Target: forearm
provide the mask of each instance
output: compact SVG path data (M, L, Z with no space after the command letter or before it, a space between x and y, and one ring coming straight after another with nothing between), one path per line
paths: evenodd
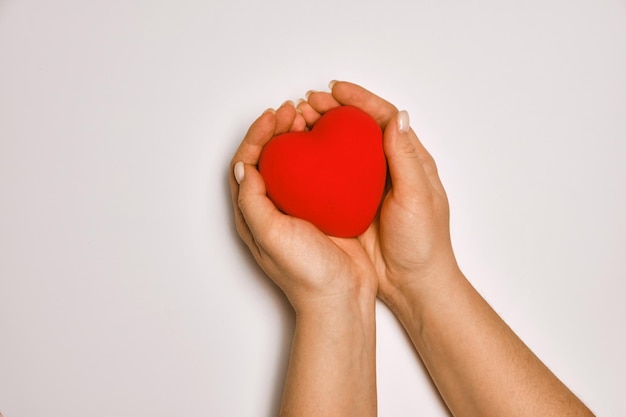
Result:
M362 417L375 416L377 408L375 373L375 299L364 302L298 312L296 319L296 325L290 361L286 379L281 413L281 417L334 416L357 416Z
M454 416L501 416L505 415L528 416L592 415L586 407L558 380L501 319L457 269L435 280L421 282L419 287L407 288L394 306L395 311L407 330L413 342Z

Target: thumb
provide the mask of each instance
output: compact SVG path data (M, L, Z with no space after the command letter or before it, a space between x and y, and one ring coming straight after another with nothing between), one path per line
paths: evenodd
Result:
M234 165L234 174L239 187L237 199L237 203L250 232L252 236L243 237L248 246L257 244L261 245L272 225L271 218L280 213L266 195L266 188L262 177L256 168L240 161Z
M384 132L383 141L383 145L388 164L393 189L398 192L410 192L416 188L424 190L430 185L423 167L421 159L416 148L417 138L415 134L410 128L410 122L408 112L403 110L397 113L389 122Z

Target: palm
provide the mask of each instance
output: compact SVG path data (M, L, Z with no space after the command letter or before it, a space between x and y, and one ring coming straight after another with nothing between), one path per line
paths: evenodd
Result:
M273 279L297 305L297 296L306 288L307 298L320 298L350 296L358 289L366 289L376 295L377 287L376 275L367 255L357 239L350 239L330 237L324 234L308 222L282 214L277 212L273 232L267 234L262 244L265 258L259 263Z
M389 128L397 133L396 125L398 112L397 108L388 102L360 87L349 83L342 83L333 88L332 94L320 92L310 96L308 102L302 105L302 114L308 117L307 124L312 124L326 111L336 106L345 105L356 106L373 117L384 131L385 152L388 159L392 181L384 198L377 217L369 228L359 239L378 275L380 289L383 295L392 282L400 280L406 281L407 271L420 272L423 276L428 274L441 263L439 258L443 256L448 263L453 257L449 240L447 198L438 176L434 161L412 131L409 135L412 139L399 149L393 140L388 141ZM410 154L410 158L405 158L403 168L398 172L398 161L389 159L392 155L396 157ZM393 119L395 125L387 127ZM407 167L407 160L412 166Z
M318 298L353 297L355 290L364 290L375 296L377 289L376 275L365 252L356 239L341 239L328 237L308 222L279 212L267 196L264 182L256 168L262 147L275 136L288 131L303 131L306 126L304 118L297 113L293 105L282 105L275 114L265 113L253 123L233 159L232 168L238 160L244 162L245 182L240 186L231 178L231 191L238 232L251 251L258 263L285 293L295 307L311 302Z

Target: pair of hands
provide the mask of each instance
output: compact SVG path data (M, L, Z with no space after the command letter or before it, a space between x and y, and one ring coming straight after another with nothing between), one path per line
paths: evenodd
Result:
M348 82L331 82L331 92L312 92L296 107L289 101L275 111L268 109L250 127L231 162L232 175L230 181L237 231L261 267L285 293L297 313L319 308L335 308L345 303L374 299L377 295L390 306L407 286L418 286L432 281L431 277L456 265L450 241L448 202L433 159L410 128L408 116L390 103L359 86ZM388 163L390 181L378 214L367 230L357 238L338 238L325 235L309 222L281 213L267 197L264 181L256 168L262 149L274 136L291 131L302 131L313 126L326 111L341 105L355 106L372 116L383 129L383 147Z

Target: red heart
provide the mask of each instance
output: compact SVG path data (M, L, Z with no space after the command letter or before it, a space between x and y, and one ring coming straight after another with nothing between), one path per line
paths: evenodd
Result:
M372 221L377 211L384 189L386 177L386 161L382 144L382 131L374 119L359 109L349 106L342 106L330 110L323 115L309 132L292 132L276 136L264 148L260 158L258 168L265 181L268 196L280 210L290 215L310 221L326 234L341 237L354 237L364 232Z

